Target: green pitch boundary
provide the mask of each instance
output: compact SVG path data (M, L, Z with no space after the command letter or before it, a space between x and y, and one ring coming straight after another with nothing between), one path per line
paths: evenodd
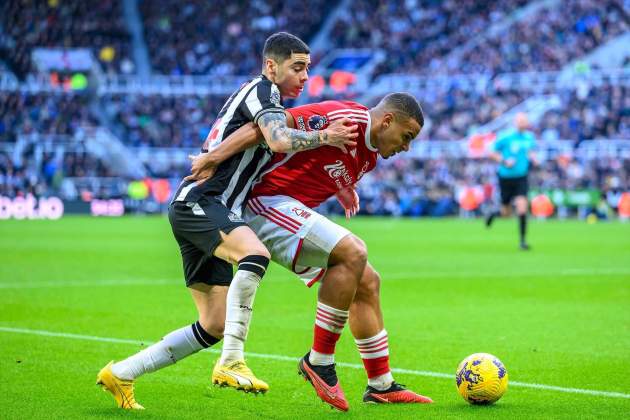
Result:
M25 334L32 335L74 339L89 341L105 342L121 344L146 345L152 344L152 342L135 340L93 336L59 332L20 328L0 327L0 332ZM545 390L576 394L581 394L611 398L619 398L630 399L630 394L615 392L563 387L532 383L527 383L515 381L509 381L510 386ZM393 368L391 372L419 376L454 379L454 374L448 374L437 372ZM298 358L282 355L256 353L246 352L247 357L284 361L297 362ZM363 365L339 362L336 365L354 369L364 369ZM203 351L206 351L217 354L221 351L217 349L207 349Z

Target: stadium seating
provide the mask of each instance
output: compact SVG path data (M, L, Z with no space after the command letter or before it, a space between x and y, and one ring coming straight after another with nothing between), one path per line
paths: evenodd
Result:
M325 52L332 48L360 47L384 50L386 59L375 70L373 82L387 78L389 73L404 73L423 78L445 77L438 83L427 83L416 90L428 120L420 138L460 147L472 134L482 132L496 120L532 98L553 98L553 103L533 119L532 129L539 141L571 140L571 148L589 139L630 139L630 101L627 78L593 77L588 70L568 82L557 73L549 74L550 83L536 84L506 82L509 72L560 70L617 35L629 32L628 15L620 1L579 0L574 2L511 0L492 1L366 0L345 3L347 7L332 17L336 2L316 0L304 8L291 1L267 0L250 5L222 0L216 2L138 1L139 14L144 28L143 35L154 75L165 74L173 78L158 76L154 86L147 93L123 73L133 72L131 40L121 1L109 0L92 5L77 1L35 0L27 6L17 0L0 3L0 72L12 71L22 80L35 70L29 56L35 47L90 47L107 74L126 79L114 90L101 81L80 92L48 86L44 76L42 84L0 84L0 194L13 196L30 192L38 195L56 193L69 198L84 190L103 196L124 195L126 180L112 176L114 164L90 154L81 140L84 127L103 127L118 138L131 155L141 155L148 175L177 181L189 169L184 155L199 148L226 97L210 89L178 91L176 86L195 86L204 79L193 79L188 75L227 76L259 73L260 53L265 38L272 31L289 30L309 41L326 26ZM488 186L494 178L494 163L448 154L413 154L388 161L367 176L360 189L364 213L400 215L443 215L458 211L457 197L463 186ZM630 189L630 161L624 156L585 159L577 156L547 159L532 174L533 183L542 187L578 188L594 186L604 191ZM67 183L82 177L111 179L106 189L100 182ZM473 36L483 40L483 48L463 48ZM30 138L26 148L16 148L18 138ZM534 3L545 6L530 13L521 13ZM367 105L371 105L380 98L375 95ZM354 92L354 99L361 98L362 92ZM38 141L47 146L33 147ZM334 212L335 204L326 204Z
M21 79L34 70L30 55L34 47L86 47L91 49L107 72L118 73L122 72L127 73L132 72L134 66L130 56L130 36L124 24L121 1L109 0L94 2L46 0L37 0L27 3L17 0L8 0L0 3L0 24L4 29L4 36L0 36L0 59L6 60L10 67Z
M90 113L87 107L88 99L85 95L64 92L50 93L40 93L6 92L0 91L0 142L15 142L17 135L34 133L43 134L72 135L81 125L94 125L98 122Z
M152 65L155 71L166 74L205 74L224 75L229 74L244 75L257 74L260 70L260 56L265 39L270 33L282 30L287 30L307 40L316 32L336 2L325 0L311 0L306 8L303 2L293 1L271 0L249 3L242 3L225 0L208 2L204 0L187 1L185 5L176 0L159 1L141 1L140 7L144 19L145 35L150 53Z
M226 98L221 96L168 96L154 95L150 96L138 95L111 95L104 98L108 112L115 122L124 128L124 133L122 137L129 146L161 147L199 147L206 137L211 125L223 104Z
M334 46L341 48L377 48L385 50L387 59L378 69L377 74L390 73L432 73L437 69L431 62L446 55L455 47L460 45L470 38L471 34L481 34L488 26L528 2L521 0L505 0L489 2L480 2L472 0L460 1L451 0L442 2L427 0L401 2L393 0L354 1L335 24L330 38Z
M594 0L583 0L571 2L558 2L554 7L544 8L532 16L487 39L482 48L472 50L462 56L457 64L449 67L449 72L480 73L495 73L522 71L539 71L558 70L571 61L586 54L613 37L628 31L630 26L623 4L617 1L605 2Z
M599 2L595 0L585 0L570 2L555 2L487 37L482 44L462 54L451 54L474 36L482 36L489 27L528 3L527 1L513 0L491 2L463 1L413 1L405 2L372 0L355 2L334 26L331 39L338 48L380 48L385 50L387 59L377 68L375 75L390 73L404 73L433 75L447 73L495 73L535 70L558 70L570 61L591 51L608 40L627 31L630 27L622 2Z

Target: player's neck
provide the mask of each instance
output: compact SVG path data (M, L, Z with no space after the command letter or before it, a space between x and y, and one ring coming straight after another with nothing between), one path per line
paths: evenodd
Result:
M273 83L275 84L275 82L274 78L269 75L266 70L265 68L262 72L263 77L264 76Z

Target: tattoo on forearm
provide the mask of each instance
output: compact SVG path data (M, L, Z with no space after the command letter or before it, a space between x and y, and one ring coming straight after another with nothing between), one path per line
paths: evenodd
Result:
M327 133L323 132L320 140L320 131L314 131L308 132L289 128L286 124L286 119L284 115L279 113L268 113L261 116L258 123L262 130L268 130L271 138L267 142L281 143L286 150L299 151L316 148L326 142L327 138Z

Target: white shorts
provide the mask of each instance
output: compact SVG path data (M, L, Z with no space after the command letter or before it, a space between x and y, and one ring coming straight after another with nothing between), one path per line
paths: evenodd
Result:
M244 218L270 252L272 260L298 275L305 283L309 287L322 278L326 271L330 254L339 241L351 232L336 224L299 201L287 196L267 196L250 199L244 213Z

